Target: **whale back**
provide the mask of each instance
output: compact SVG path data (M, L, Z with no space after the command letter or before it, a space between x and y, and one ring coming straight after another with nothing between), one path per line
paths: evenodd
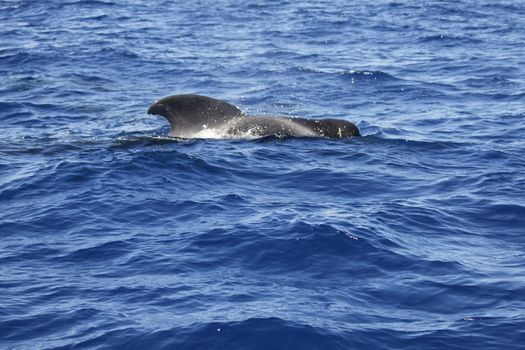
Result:
M330 118L322 119L315 119L293 118L294 122L309 128L314 131L318 135L323 137L334 138L345 138L350 137L361 136L358 128L354 123L341 119L334 119Z
M359 130L356 125L348 121L340 119L308 119L296 117L247 116L236 107L226 102L205 96L189 95L176 95L163 98L156 102L149 108L148 113L164 116L171 124L171 136L186 138L213 137L241 137L264 136L274 134L283 134L296 137L315 137L342 138L360 136Z
M212 128L225 123L235 118L243 115L242 111L230 104L220 100L200 95L187 94L183 95L177 95L165 97L156 102L149 108L148 113L162 115L170 122L172 135L181 135L195 133L207 128Z

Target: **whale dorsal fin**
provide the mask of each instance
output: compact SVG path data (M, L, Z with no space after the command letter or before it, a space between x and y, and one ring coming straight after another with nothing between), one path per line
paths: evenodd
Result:
M161 115L165 117L170 123L173 134L183 132L196 132L202 129L203 126L210 127L224 123L236 117L242 116L243 112L235 106L221 100L199 95L188 94L165 97L156 102L149 108L148 113Z

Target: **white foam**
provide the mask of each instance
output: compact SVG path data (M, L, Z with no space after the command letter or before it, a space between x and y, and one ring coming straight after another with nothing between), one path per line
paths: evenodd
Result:
M203 139L252 139L260 137L255 130L248 130L247 132L240 134L234 134L228 133L228 128L207 128L195 133L180 135L176 136L190 139L192 138Z

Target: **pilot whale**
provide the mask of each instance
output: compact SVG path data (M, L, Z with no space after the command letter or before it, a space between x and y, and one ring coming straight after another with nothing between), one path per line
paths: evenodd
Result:
M204 96L191 94L184 94L165 97L152 104L148 110L148 114L159 115L164 117L169 121L171 128L170 136L185 138L196 138L208 131L213 131L215 135L219 135L223 137L261 137L269 135L286 135L296 137L310 137L343 138L360 136L357 126L349 121L338 119L308 119L296 117L252 116L246 115L238 108L224 101Z

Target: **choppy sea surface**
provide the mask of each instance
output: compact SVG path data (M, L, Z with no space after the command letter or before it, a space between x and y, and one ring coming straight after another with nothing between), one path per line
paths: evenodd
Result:
M123 1L69 0L29 1L2 0L0 8L0 349L523 349L525 345L525 5L523 1L300 1ZM161 97L180 93L195 93L222 99L239 106L246 114L341 118L357 123L363 137L340 140L270 136L258 139L170 139L167 120L145 114L150 104Z

